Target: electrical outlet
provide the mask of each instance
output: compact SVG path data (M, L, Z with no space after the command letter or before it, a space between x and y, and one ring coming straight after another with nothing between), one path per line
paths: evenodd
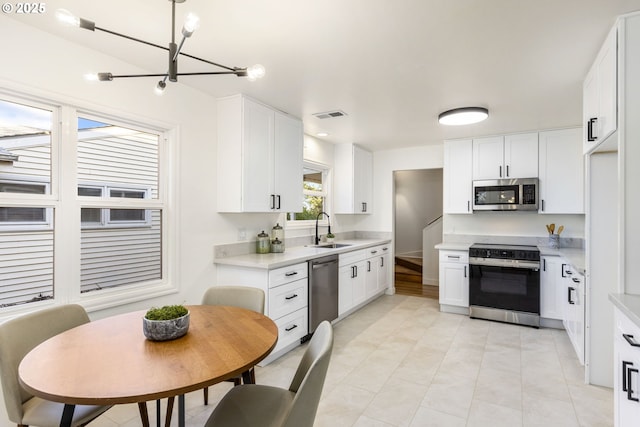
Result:
M239 228L238 231L238 241L245 241L247 237L246 230L246 228Z

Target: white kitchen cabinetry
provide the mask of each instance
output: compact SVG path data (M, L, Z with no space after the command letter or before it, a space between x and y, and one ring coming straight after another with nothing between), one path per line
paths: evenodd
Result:
M582 129L578 128L539 132L539 213L550 214L584 214L584 160L582 152Z
M584 81L583 88L584 143L583 148L585 153L591 152L610 135L617 129L617 29L615 26L608 35Z
M561 266L561 275L564 285L563 287L566 293L566 303L564 304L563 319L563 323L581 365L584 365L585 341L585 281L584 276L576 271L568 264L563 262Z
M334 146L334 213L343 214L368 214L372 212L373 184L373 156L371 152L367 151L356 145L352 144L338 144Z
M468 314L469 300L469 280L468 251L441 250L439 255L440 259L439 274L439 301L441 311L447 311Z
M306 262L271 270L227 265L217 265L217 283L221 285L240 285L261 288L265 293L265 314L275 322L278 328L278 341L276 346L269 356L261 363L266 364L300 344L300 339L308 335L308 267Z
M217 105L218 153L217 162L218 212L286 212L299 210L303 201L302 175L303 169L303 129L301 121L242 95L236 95L219 99Z
M450 140L444 141L444 158L443 181L443 212L449 214L472 214L472 154L473 150L472 145L472 140Z
M367 254L366 249L339 254L339 272L338 305L338 315L342 316L361 303L365 301L366 297L366 290L365 286L366 274L366 262Z
M366 258L365 289L365 297L368 299L384 291L388 285L388 278L390 254L388 245L381 245L366 250L367 260Z
M563 313L565 308L567 291L565 285L561 272L561 268L564 262L559 256L541 256L540 286L540 317L548 319L563 320Z
M614 332L614 361L615 365L614 374L614 418L616 427L637 426L640 415L640 329L626 316L617 308L614 308L614 321L615 325Z
M533 178L538 176L538 133L526 133L473 139L473 180L524 178Z

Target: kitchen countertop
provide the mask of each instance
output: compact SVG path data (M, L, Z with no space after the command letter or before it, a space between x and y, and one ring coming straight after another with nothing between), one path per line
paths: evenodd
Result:
M640 295L620 294L609 294L609 300L627 317L637 326L640 327Z
M264 269L273 269L307 261L312 259L330 255L344 253L384 244L391 243L390 239L353 239L351 240L344 240L334 241L335 244L346 244L350 246L338 248L319 248L311 246L299 246L290 248L286 248L284 253L275 253L261 254L253 253L241 255L217 258L213 260L215 264Z
M566 259L572 267L582 274L584 275L586 270L585 255L584 249L580 248L565 248L553 249L543 245L537 245L541 256L560 256ZM468 251L469 247L475 243L449 242L443 242L435 245L435 249L442 250L451 250Z

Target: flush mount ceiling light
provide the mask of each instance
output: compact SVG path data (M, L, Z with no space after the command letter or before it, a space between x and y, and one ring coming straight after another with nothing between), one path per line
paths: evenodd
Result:
M166 81L177 82L179 76L212 75L234 74L238 77L247 77L248 80L253 81L265 75L265 68L259 64L249 67L242 68L238 67L230 67L181 52L185 40L193 34L199 27L199 18L191 13L187 15L181 31L182 39L179 45L175 43L175 3L182 3L186 0L168 0L172 3L171 41L167 47L159 45L99 27L93 22L76 16L64 9L57 9L56 14L57 19L65 24L93 31L97 30L164 50L169 53L168 71L161 74L139 74L115 75L109 72L103 72L85 76L88 80L101 81L111 81L117 78L150 77L161 77L156 86L156 93L161 94L166 87ZM209 64L224 70L222 71L195 72L189 73L178 73L178 55L180 55Z
M465 107L463 108L458 108L446 111L440 114L438 118L439 123L446 125L464 125L476 123L485 120L488 116L488 109L481 107Z

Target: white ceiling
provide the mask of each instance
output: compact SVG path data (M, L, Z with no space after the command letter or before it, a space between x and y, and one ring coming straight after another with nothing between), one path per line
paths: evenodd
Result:
M582 80L617 15L640 9L640 0L225 0L189 0L176 6L178 27L189 10L201 16L201 27L185 44L183 52L230 66L248 66L258 62L266 66L267 76L253 83L234 76L182 76L179 81L217 97L242 92L303 119L307 134L325 131L331 135L323 139L333 142L354 142L376 150L440 143L444 139L571 126L581 124ZM79 16L96 22L98 26L166 46L170 39L171 2L164 0L48 0L46 15L6 15L156 73L166 72L168 59L165 51L101 33L63 27L54 20L54 10L62 7ZM478 125L445 128L436 122L439 112L463 106L486 106L490 111L489 119ZM213 67L185 58L179 58L180 72L213 71ZM348 117L320 120L311 114L336 109L346 111ZM101 70L123 75L132 70L112 69L107 62ZM155 79L139 81L153 88ZM103 85L118 85L118 80Z

